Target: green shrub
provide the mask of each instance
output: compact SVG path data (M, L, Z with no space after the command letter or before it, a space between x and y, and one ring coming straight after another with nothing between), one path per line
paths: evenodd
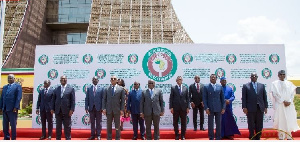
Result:
M32 113L32 101L30 101L29 105L24 108L20 110L19 114L19 118L20 117L30 116Z
M297 118L300 118L300 94L296 94L294 98L294 102L297 113Z

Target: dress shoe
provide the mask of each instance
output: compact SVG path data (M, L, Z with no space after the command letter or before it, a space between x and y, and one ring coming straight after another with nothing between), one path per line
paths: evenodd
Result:
M47 140L51 140L51 136L50 138L49 136Z
M96 137L91 137L86 140L94 140L95 138Z
M145 140L145 137L143 136L140 138L143 140Z
M43 136L39 138L39 140L43 140L47 138Z
M194 131L197 131L197 128L194 128Z
M179 140L179 135L175 135L175 140Z
M101 140L101 137L99 136L98 135L97 140Z
M202 127L201 126L200 130L204 131L206 130Z
M183 136L182 135L181 140L185 140L185 137Z
M133 137L132 140L137 140L137 137Z

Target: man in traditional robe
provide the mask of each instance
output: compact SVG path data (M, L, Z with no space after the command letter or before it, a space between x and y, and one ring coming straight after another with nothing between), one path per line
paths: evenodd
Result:
M292 131L296 131L300 129L297 123L297 115L293 101L294 100L295 90L296 88L294 84L293 84L289 81L285 80L285 71L281 69L278 73L279 80L273 81L270 89L270 93L273 101L274 115L274 122L273 124L275 129L278 129L278 136L280 140L282 140L286 139L290 140L292 139L291 134Z
M233 89L227 85L227 81L225 77L222 77L220 80L221 85L222 85L225 101L226 107L225 112L226 113L222 114L221 128L221 137L224 139L228 139L233 140L233 135L235 134L239 134L240 136L240 131L239 131L235 120L233 116L232 107L232 102L234 101L235 97Z

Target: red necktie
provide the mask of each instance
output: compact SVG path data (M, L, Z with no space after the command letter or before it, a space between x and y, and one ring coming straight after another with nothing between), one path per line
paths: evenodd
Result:
M199 94L200 91L199 84L197 82L197 91Z

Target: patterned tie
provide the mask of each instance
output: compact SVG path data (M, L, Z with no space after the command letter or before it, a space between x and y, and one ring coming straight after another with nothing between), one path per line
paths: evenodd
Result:
M197 83L197 91L199 94L200 90L199 83Z
M46 98L47 90L47 88L45 88L44 94L44 98Z
M255 83L253 83L253 86L256 93L257 95L257 84Z
M114 96L114 87L116 86L112 86L112 96Z
M178 85L178 90L180 95L183 95L181 93L181 89Z

